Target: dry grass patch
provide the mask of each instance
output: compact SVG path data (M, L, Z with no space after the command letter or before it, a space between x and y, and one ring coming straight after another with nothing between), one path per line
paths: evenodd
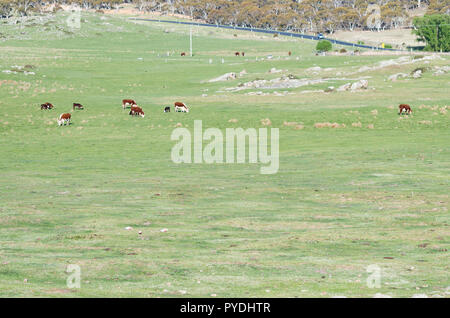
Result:
M333 123L327 122L323 122L325 123L315 123L314 126L316 128L346 128L346 126L345 124Z
M304 125L300 123L294 122L288 122L284 121L283 124L283 126L289 127L293 127L296 130L300 130L304 129Z
M270 119L268 118L264 118L266 119L261 119L261 124L264 126L271 126L272 123Z

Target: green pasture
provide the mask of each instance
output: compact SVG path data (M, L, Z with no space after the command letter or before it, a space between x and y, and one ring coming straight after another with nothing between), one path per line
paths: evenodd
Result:
M79 31L66 26L67 14L61 14L16 24L0 23L0 297L372 297L378 293L395 297L410 297L416 294L439 297L449 297L449 175L450 163L449 85L450 74L433 75L434 67L449 65L449 56L360 72L359 68L401 56L340 55L316 56L314 50L317 42L211 28L193 28L194 57L181 57L180 52L189 52L189 26L133 21L123 18L83 13ZM195 120L202 120L203 128L280 128L279 171L273 175L260 174L261 164L174 164L171 159L172 133L176 126L193 130ZM324 79L317 84L285 89L226 90L257 79L275 79L284 75L304 79ZM330 86L337 87L364 78L370 82L367 91L321 93ZM66 284L68 264L81 266L81 289L69 289ZM145 110L145 118L129 116L120 103L125 98L132 98ZM408 74L418 67L428 68L421 79L386 80L390 75L401 72ZM369 265L380 267L380 288L368 288ZM190 113L163 113L164 106L173 106L176 100L190 105ZM234 80L211 83L207 81L229 72L241 73L244 69L247 73ZM56 120L62 112L72 112L72 125L58 127ZM410 104L414 113L408 117L396 114L400 103ZM318 123L338 123L341 128L316 128ZM54 110L39 110L44 101L55 104ZM85 110L72 111L72 102L84 104ZM234 51L245 51L245 57L234 57ZM271 126L260 123L268 117ZM273 67L282 72L268 73ZM320 66L318 73L308 69Z

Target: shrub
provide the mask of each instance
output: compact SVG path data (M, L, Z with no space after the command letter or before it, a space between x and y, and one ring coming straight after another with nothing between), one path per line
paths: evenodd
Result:
M326 40L320 40L317 44L316 49L317 51L322 52L327 52L332 50L332 43L330 41Z
M347 50L344 48L343 48L338 52L343 53L347 53Z
M394 47L390 44L385 44L385 48L390 49L392 49Z

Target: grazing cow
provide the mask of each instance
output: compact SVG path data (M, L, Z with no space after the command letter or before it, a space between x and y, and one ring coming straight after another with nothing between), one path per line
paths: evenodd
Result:
M183 52L182 51L181 56L186 56L186 54L187 53Z
M43 104L41 104L41 110L46 109L52 109L54 107L51 103L47 102Z
M235 52L235 56L240 56L240 52Z
M129 115L137 116L138 115L144 118L145 116L145 115L141 107L138 107L136 104L135 106L131 106L131 111L130 109Z
M78 103L73 103L73 110L77 109L75 108L83 110L84 109L83 105L82 105Z
M290 52L289 50L288 55L291 56L292 54L291 50Z
M166 113L170 112L170 107L166 106L168 107L165 107L164 112Z
M58 121L58 126L64 125L66 124L70 124L71 116L71 114L69 113L64 113L60 115Z
M127 105L136 106L137 104L134 100L130 99L125 99L122 101L123 109L125 109Z
M244 57L245 56L245 52L243 52L240 54Z
M184 103L180 102L175 102L174 104L175 112L184 112L188 113L189 112L189 108Z
M405 113L409 115L410 113L411 115L412 111L411 107L407 104L403 104L399 105L399 115L401 115L405 110Z

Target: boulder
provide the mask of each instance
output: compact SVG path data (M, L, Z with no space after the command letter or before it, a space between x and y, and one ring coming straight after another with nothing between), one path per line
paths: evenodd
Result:
M398 80L400 78L404 78L408 77L408 74L402 73L398 73L396 74L392 74L394 75L389 76L388 81L392 81L394 82Z
M209 82L215 82L224 81L233 80L237 78L237 77L236 73L232 72L230 72L216 78L209 80Z
M342 91L348 91L350 88L351 87L351 83L347 83L343 85L338 88L337 91L341 92Z
M422 70L418 69L420 70L416 70L412 75L412 76L414 79L418 79L422 77Z
M350 88L351 91L359 90L363 89L367 89L368 87L368 81L366 80L359 80L359 81L352 84Z

